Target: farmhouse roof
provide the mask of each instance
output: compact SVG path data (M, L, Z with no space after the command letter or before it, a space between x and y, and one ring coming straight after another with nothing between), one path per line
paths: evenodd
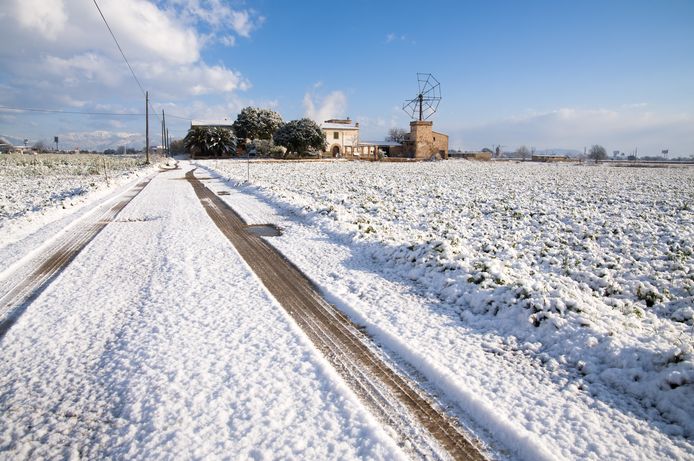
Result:
M359 130L358 126L354 124L336 123L330 123L324 122L321 126L322 129L329 130Z
M223 127L232 127L233 121L225 118L221 120L195 120L191 121L191 126L202 126Z

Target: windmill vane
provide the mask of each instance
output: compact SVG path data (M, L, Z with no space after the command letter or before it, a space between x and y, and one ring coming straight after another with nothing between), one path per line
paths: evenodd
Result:
M416 97L410 100L406 100L403 106L403 110L413 119L422 121L428 119L437 111L441 98L440 84L436 78L430 73L417 73L418 83L418 93Z

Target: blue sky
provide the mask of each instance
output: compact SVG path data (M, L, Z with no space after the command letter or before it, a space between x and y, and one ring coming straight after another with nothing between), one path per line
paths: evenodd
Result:
M317 119L349 116L362 124L362 139L382 139L391 127L407 127L410 118L400 109L404 100L415 96L417 72L432 72L441 83L443 99L434 120L436 129L451 135L451 148L474 149L500 144L510 151L525 143L541 149L579 149L598 142L608 149L654 155L667 148L673 155L694 155L694 1L507 1L475 2L451 1L413 2L225 1L176 0L149 2L142 0L102 0L98 2L144 87L151 92L153 105L183 119L168 119L172 136L182 137L190 123L184 119L234 118L241 108L251 104L276 109L286 120L307 116ZM14 40L0 43L0 105L94 112L142 112L142 96L92 3L80 0L11 0L0 5L0 17ZM51 139L55 134L75 145L99 145L141 142L142 117L47 115L0 109L0 134L32 139Z

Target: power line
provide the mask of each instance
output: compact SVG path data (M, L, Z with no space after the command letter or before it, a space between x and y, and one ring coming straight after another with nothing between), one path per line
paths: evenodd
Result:
M0 109L6 109L11 110L32 112L51 113L73 114L78 115L95 115L118 116L141 116L146 115L141 113L123 113L101 112L93 112L73 111L58 109L29 108L15 107L0 105Z
M96 0L93 1L103 20L105 24L116 44L120 52L132 75L139 87L143 95L145 95L145 91L131 66L126 57L120 45L108 23L98 4Z
M67 114L78 115L120 116L144 116L147 114L137 113L124 113L102 112L78 111L74 111L59 109L25 108L15 107L0 105L0 109L12 110L30 112ZM137 77L124 52L103 13L96 0L93 1L101 17L131 73L142 93L144 97L147 93ZM155 109L152 103L148 100L148 106L152 109L152 113L158 118L163 126L163 120ZM172 118L189 121L191 121L191 118L168 114Z
M116 37L106 19L96 0L93 1L103 20L107 28L130 71L133 77L140 89L144 97L146 95L146 91L143 87L136 75L125 54ZM152 103L148 102L148 104L154 114L158 115ZM160 123L163 123L159 116Z
M4 109L9 110L25 112L52 113L76 115L88 115L111 116L145 116L145 113L126 113L104 112L80 111L75 111L60 109L33 108L19 107L0 105L0 109ZM190 121L193 119L188 117L179 116L167 113L167 117ZM157 115L153 113L152 116Z

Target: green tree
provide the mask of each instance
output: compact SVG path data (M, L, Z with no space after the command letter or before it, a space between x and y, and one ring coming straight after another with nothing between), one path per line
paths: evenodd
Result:
M201 157L220 157L231 156L236 147L236 139L231 130L219 127L212 127L196 126L190 128L184 140L184 146L190 153L192 158Z
M321 151L326 148L326 139L325 135L318 125L313 121L304 117L303 119L291 121L283 125L275 132L274 137L275 143L286 148L291 153L304 154L311 150Z
M603 146L599 145L593 145L590 149L588 153L588 158L595 160L596 163L607 158L607 154L606 150Z
M248 139L252 140L257 139L270 140L275 131L284 123L282 117L276 112L271 110L252 107L247 107L241 110L232 126L235 134L238 138L243 140Z

